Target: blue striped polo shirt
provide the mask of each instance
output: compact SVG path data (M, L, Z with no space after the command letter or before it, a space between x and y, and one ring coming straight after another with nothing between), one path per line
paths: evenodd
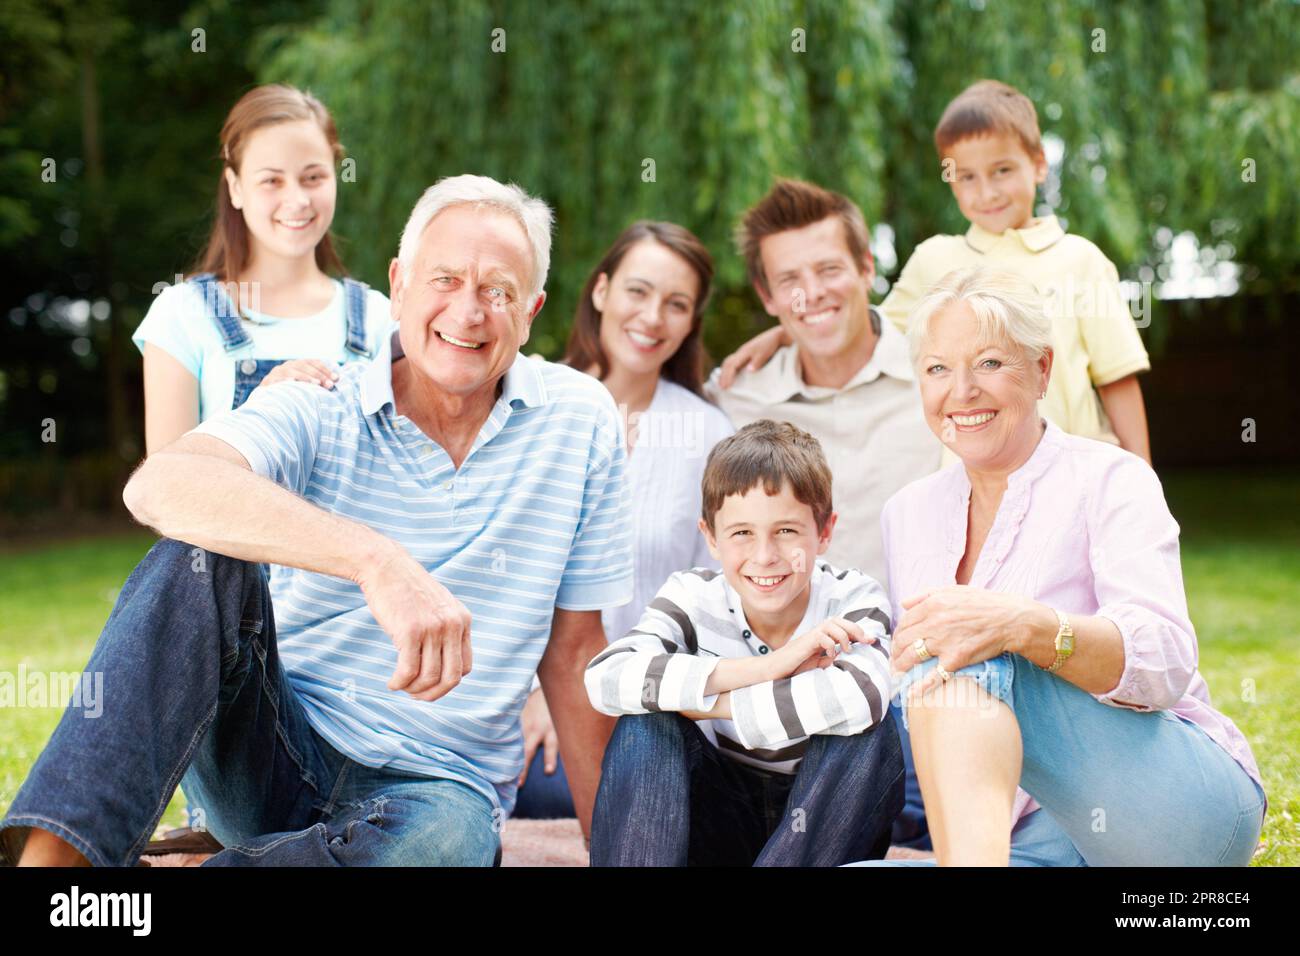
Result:
M258 389L241 408L208 420L196 429L233 445L257 472L324 509L367 525L399 543L470 610L473 669L452 692L430 703L386 687L397 662L397 648L375 620L356 583L290 567L272 567L270 580L278 647L287 675L314 729L338 751L362 764L466 782L508 814L523 761L520 714L546 643L554 609L593 610L624 605L632 596L630 505L624 479L626 455L613 398L597 380L571 368L518 355L503 377L501 394L458 471L442 448L395 410L391 380L392 359L403 354L395 331L372 363L347 366L332 391L308 383L286 382Z

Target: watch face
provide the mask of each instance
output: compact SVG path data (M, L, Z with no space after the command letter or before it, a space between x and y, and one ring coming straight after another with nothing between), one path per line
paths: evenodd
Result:
M1074 634L1062 636L1060 650L1066 653L1072 653L1075 643Z

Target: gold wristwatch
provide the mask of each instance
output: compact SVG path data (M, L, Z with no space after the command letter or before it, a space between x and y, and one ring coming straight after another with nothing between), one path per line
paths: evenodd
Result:
M1074 633L1070 621L1062 611L1055 609L1059 624L1058 630L1055 640L1056 657L1052 665L1047 669L1049 673L1056 673L1070 657L1074 650L1075 642Z

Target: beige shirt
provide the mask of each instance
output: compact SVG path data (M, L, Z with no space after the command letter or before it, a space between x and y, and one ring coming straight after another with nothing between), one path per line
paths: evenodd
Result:
M910 313L921 297L948 271L978 265L1004 269L1030 280L1046 298L1053 325L1054 363L1046 398L1040 402L1040 413L1070 434L1118 443L1095 389L1151 367L1132 314L1120 293L1117 269L1093 243L1082 237L1065 233L1055 216L1046 216L1019 230L1010 229L998 236L972 224L964 235L937 235L917 246L879 310L896 326L905 331Z
M761 370L742 373L728 390L720 389L716 370L704 387L707 395L723 409L737 428L763 418L787 421L815 436L821 443L833 476L833 505L839 516L825 560L839 567L856 567L888 587L879 519L885 501L903 486L938 469L942 447L925 422L904 336L872 310L872 318L881 335L871 358L845 386L838 389L804 384L796 346L783 347Z

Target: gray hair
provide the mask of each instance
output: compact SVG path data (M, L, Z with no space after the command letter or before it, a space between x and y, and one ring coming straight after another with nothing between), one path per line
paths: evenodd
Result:
M517 220L524 230L532 251L533 269L533 282L527 296L529 303L543 290L549 269L553 214L546 202L530 196L517 185L501 183L489 177L466 174L442 179L425 191L410 214L400 239L398 258L403 275L408 277L422 236L429 223L441 212L452 206L464 205L495 210L509 214Z
M1032 361L1036 361L1052 348L1052 326L1042 297L1032 283L1018 275L981 266L974 266L951 271L941 278L915 306L908 319L908 338L912 362L917 361L928 338L933 318L950 304L964 302L976 317L981 339L1009 342L1023 351Z

